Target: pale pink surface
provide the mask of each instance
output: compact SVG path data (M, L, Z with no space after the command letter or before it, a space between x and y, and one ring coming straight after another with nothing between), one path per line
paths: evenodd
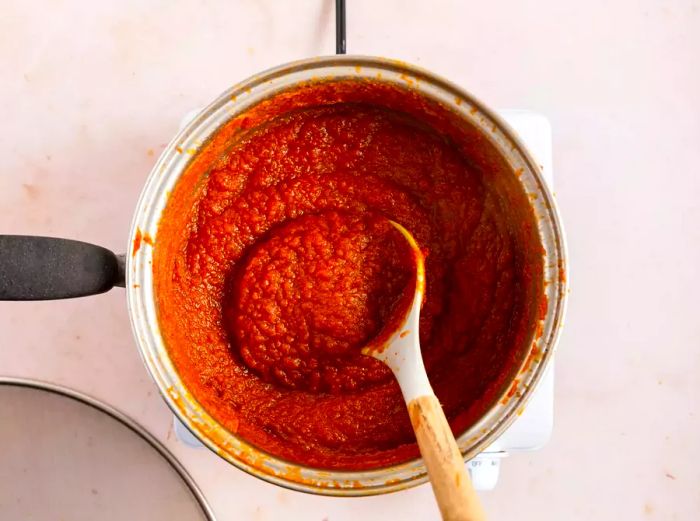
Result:
M420 64L460 84L492 106L526 108L544 113L553 122L556 190L568 236L572 271L572 295L557 362L555 431L551 443L542 451L505 460L497 490L482 495L491 520L696 519L700 516L700 410L700 325L697 302L700 260L698 146L700 139L700 4L696 1L536 2L453 2L352 0L348 13L348 43L351 53L389 56ZM4 1L0 21L0 101L2 108L0 178L1 233L32 233L78 238L124 252L132 209L147 174L184 113L213 99L220 91L255 72L289 60L333 52L332 1L123 2L26 2ZM129 329L124 292L117 290L103 296L57 303L0 303L0 374L51 380L94 395L136 418L171 448L193 474L221 519L436 519L437 511L428 486L387 496L361 499L322 498L286 491L247 476L206 450L185 449L170 433L171 416L142 365Z

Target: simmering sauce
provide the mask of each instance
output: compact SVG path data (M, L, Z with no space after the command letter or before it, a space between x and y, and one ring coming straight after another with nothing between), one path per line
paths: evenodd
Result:
M413 234L426 257L426 293L419 326L422 351L429 377L455 432L462 432L498 402L527 355L542 297L541 248L527 197L518 192L515 175L484 149L489 145L453 124L449 111L399 88L365 83L344 82L304 86L266 102L229 123L199 152L171 196L156 238L154 270L160 327L176 368L198 401L225 427L270 454L316 468L359 469L387 466L418 455L404 401L390 369L359 350L377 335L412 278L411 254L404 239L388 223L386 218L399 222Z

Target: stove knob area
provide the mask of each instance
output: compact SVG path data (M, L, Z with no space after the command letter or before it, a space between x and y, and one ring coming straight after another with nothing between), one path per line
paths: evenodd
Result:
M466 463L467 468L469 472L474 485L475 489L485 491L494 489L498 481L500 465L501 459L507 456L507 452L492 452L480 454L473 459Z

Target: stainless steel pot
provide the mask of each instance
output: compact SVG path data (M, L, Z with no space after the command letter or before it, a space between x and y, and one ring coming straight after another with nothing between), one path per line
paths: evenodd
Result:
M348 472L320 470L292 464L265 453L225 429L201 407L183 383L174 366L162 338L155 306L152 247L148 238L158 239L158 225L170 193L202 145L230 120L266 99L318 79L341 81L371 80L411 89L420 95L449 109L489 147L505 161L523 192L529 195L544 251L543 277L548 308L531 346L527 366L514 378L508 393L481 420L459 436L458 443L465 459L470 459L495 440L515 419L525 406L553 354L564 316L567 292L566 272L567 266L564 236L554 200L541 175L539 168L512 130L492 111L459 87L422 69L397 61L361 56L333 56L289 63L252 77L226 91L207 107L176 136L165 150L149 176L139 199L131 226L129 252L120 258L105 250L82 243L60 243L55 239L0 236L0 299L59 298L105 291L114 285L125 284L130 318L135 338L145 364L170 407L182 422L209 448L242 470L273 483L297 490L325 495L350 496L380 494L412 487L428 480L421 459L382 469ZM70 264L85 267L69 281L61 279Z

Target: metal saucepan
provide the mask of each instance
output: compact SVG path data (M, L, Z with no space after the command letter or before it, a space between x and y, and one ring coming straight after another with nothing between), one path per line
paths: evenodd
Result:
M128 255L117 255L103 248L80 242L38 237L0 236L0 299L11 300L53 299L101 293L115 286L126 286L128 309L136 341L146 365L166 400L177 416L203 443L239 468L272 482L299 490L335 495L368 495L402 489L426 481L425 468L420 460L375 470L351 472L328 471L301 467L265 454L222 427L195 401L177 373L162 339L156 311L152 268L153 248L146 244L136 247L137 236L158 238L158 224L169 195L199 148L228 121L265 99L319 78L336 81L366 79L414 89L430 99L447 106L468 126L485 138L485 145L493 148L509 165L525 193L530 195L545 253L544 272L545 290L549 303L540 336L532 342L532 364L514 380L510 393L514 398L497 403L486 416L459 437L458 442L466 460L475 456L511 424L532 393L552 355L563 318L567 290L565 277L566 261L564 238L554 201L541 176L539 168L509 127L494 113L458 87L428 72L403 63L376 58L352 56L332 56L287 64L257 75L226 91L207 107L172 140L149 175L136 207L129 237Z
M158 224L170 194L201 146L229 121L264 100L313 81L374 81L412 90L434 102L449 108L454 117L507 165L523 192L529 195L544 250L543 277L548 308L530 348L527 368L514 377L506 398L496 403L481 420L459 436L458 443L465 460L472 458L496 439L515 419L533 392L553 354L564 316L567 291L565 241L554 200L541 175L539 167L514 133L496 114L459 87L429 72L401 62L369 57L339 55L295 62L275 68L252 77L226 91L195 117L169 144L148 177L137 204L130 230L127 255L117 255L101 247L62 239L20 236L0 236L0 300L58 299L100 293L117 286L126 287L127 306L135 338L144 362L167 403L181 421L209 448L239 468L268 481L297 490L328 495L351 496L378 494L404 489L427 481L425 467L420 459L385 468L361 471L329 471L295 465L265 453L225 429L198 404L177 373L162 338L156 310L152 264L154 248L141 242L144 237L158 239ZM344 51L344 34L338 34L339 52Z

